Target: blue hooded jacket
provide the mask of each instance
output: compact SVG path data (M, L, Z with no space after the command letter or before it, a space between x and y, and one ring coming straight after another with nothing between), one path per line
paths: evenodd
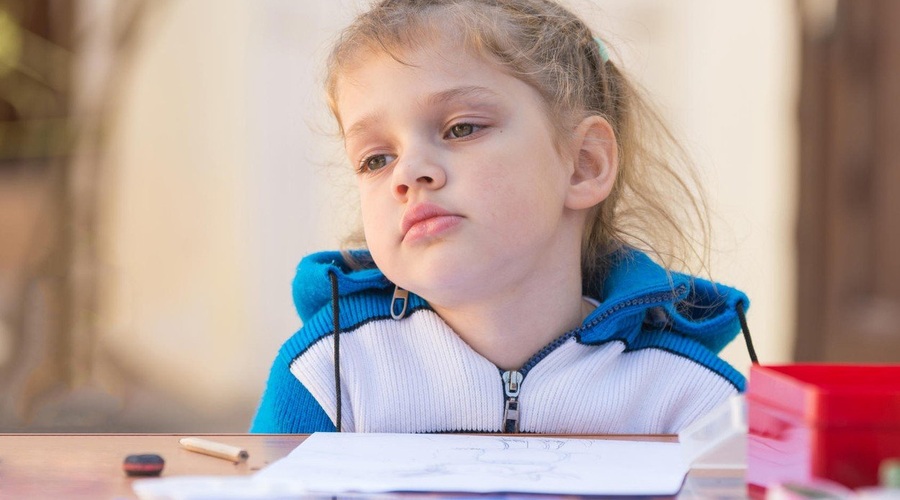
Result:
M492 432L504 429L501 410L492 408L484 423L475 424L465 421L433 422L427 418L410 428L397 424L390 412L416 406L415 415L434 413L440 421L451 406L467 402L450 402L451 396L441 402L405 401L406 393L390 393L373 379L392 379L392 384L413 388L418 382L400 376L406 363L417 363L418 352L444 349L433 346L424 331L448 329L422 298L410 293L404 318L398 322L390 318L394 286L376 267L352 268L339 251L316 253L302 259L293 282L293 299L304 326L283 344L272 367L268 383L250 431L255 432L310 432L337 429L336 419L342 405L355 413L341 417L352 421L356 430L431 432L453 430ZM745 378L716 354L740 332L739 308L745 311L750 302L742 292L707 280L665 270L640 251L628 250L613 256L608 274L585 287L598 291L597 306L578 328L564 334L533 356L519 371L524 378L539 366L548 365L540 378L549 381L565 372L542 360L551 356L574 356L579 360L612 344L623 361L635 359L631 354L665 356L639 362L663 373L687 362L691 370L701 370L680 384L715 384L716 390L697 389L697 394L743 392ZM718 395L709 400L695 394L667 404L678 409L669 420L635 426L601 423L599 430L672 430L670 426L685 425L701 410L682 410L696 400L699 408L709 408L726 396ZM461 364L439 368L445 372L492 375L477 355L447 339ZM357 361L339 360L340 370L335 370L335 331L352 352L354 343L374 338ZM665 408L646 409L640 398L652 398L652 385L642 385L630 404L628 421L644 421L634 416L638 410L665 413ZM403 338L405 321L426 321L430 326L415 325L409 341L380 354L379 346L392 337ZM354 386L340 381L348 366L363 367L368 375ZM374 424L360 425L366 411L387 413L388 430ZM541 388L535 375L522 382L522 401L526 400L525 388L535 387L545 400L557 389ZM565 431L579 427L577 422L547 423L547 416L538 432ZM602 397L630 391L635 375L624 376L619 388L606 388ZM480 407L475 400L472 407L460 408L460 415L478 413ZM414 374L426 373L435 361L409 369ZM498 377L498 394L484 397L507 400ZM360 261L370 260L366 252L352 254ZM604 380L616 380L615 370L603 374ZM649 373L647 368L632 368L630 360L627 370ZM470 394L473 389L461 386L458 394ZM358 391L372 383L371 394ZM377 393L380 398L359 406ZM627 368L617 362L621 374ZM646 375L648 381L661 375ZM625 419L620 415L606 419Z

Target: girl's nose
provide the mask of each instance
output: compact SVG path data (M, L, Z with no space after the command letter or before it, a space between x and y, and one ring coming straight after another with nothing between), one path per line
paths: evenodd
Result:
M405 159L401 158L400 162L395 167L393 171L393 194L400 201L405 201L412 191L423 189L428 190L434 190L442 188L446 182L446 172L443 167L434 161L419 156Z

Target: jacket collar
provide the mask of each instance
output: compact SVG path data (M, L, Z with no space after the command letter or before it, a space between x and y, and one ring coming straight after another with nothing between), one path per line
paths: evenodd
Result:
M625 249L613 255L608 275L592 285L602 295L597 298L601 304L587 317L582 327L582 341L590 343L601 342L621 334L623 326L637 334L644 324L656 330L673 332L694 338L716 353L733 339L740 327L734 308L739 301L747 309L749 305L746 295L736 289L700 278L669 271L652 261L645 253L632 249ZM304 323L331 301L330 273L336 274L340 296L346 296L366 291L380 291L392 288L393 284L375 267L367 251L353 251L349 254L363 265L359 268L349 266L342 252L328 251L309 255L300 262L293 283L293 297L296 309Z

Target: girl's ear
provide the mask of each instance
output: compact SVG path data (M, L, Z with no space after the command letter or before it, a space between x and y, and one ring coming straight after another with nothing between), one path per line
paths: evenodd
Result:
M574 167L565 203L566 207L573 210L588 209L605 200L612 190L617 173L618 161L618 148L614 132L610 124L602 117L594 115L582 120L575 130L573 146L574 156Z

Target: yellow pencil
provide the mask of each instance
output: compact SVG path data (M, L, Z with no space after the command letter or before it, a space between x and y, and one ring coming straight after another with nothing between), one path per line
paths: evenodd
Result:
M187 437L179 440L180 445L188 450L236 462L242 462L248 459L249 455L247 451L239 447L229 445L195 437Z

